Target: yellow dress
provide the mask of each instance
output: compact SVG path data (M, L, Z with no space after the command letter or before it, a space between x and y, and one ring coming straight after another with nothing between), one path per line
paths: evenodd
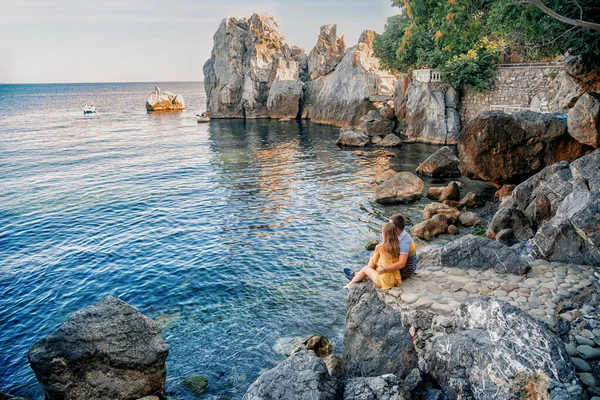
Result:
M383 273L377 273L377 278L376 276L375 282L382 290L387 290L395 286L399 286L402 281L400 271L396 269L396 271L387 272ZM399 257L395 257L384 261L380 259L377 265L384 268L384 269L388 266L398 262Z

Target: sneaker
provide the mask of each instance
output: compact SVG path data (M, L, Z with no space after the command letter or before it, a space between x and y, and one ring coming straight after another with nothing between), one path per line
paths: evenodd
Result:
M351 281L354 277L355 276L355 272L351 272L353 271L349 268L344 268L343 271L347 279Z

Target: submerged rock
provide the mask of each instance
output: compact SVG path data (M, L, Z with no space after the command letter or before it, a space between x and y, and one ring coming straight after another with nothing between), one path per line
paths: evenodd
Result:
M460 176L460 172L459 167L460 161L454 154L451 148L445 146L430 156L417 167L416 173L434 177L447 177Z
M242 399L247 400L262 400L287 399L310 400L314 399L325 400L335 400L340 398L343 390L338 380L331 377L323 360L315 355L312 351L302 351L292 355L274 368L263 374L251 385Z
M205 393L208 387L208 383L209 383L207 378L202 376L193 376L186 378L183 382L184 386L186 386L195 396L200 397Z
M184 99L182 95L172 93L168 91L161 92L157 87L156 90L150 94L147 100L146 105L146 109L149 111L172 111L181 110L185 109L185 103Z
M458 146L461 170L464 175L473 179L488 181L497 184L520 182L547 166L562 160L571 161L587 153L591 149L569 136L565 119L558 115L526 112L511 115L496 111L489 111L482 114L468 122L458 138Z
M33 345L29 352L29 361L48 398L99 400L106 399L125 400L136 399L155 394L162 394L166 376L166 360L168 348L156 323L142 314L139 310L116 298L109 296L98 303L79 311L68 318L55 332Z
M311 118L313 122L342 126L354 126L358 125L360 118L373 108L370 98L374 96L391 96L393 92L395 77L387 72L379 70L379 59L374 57L372 47L375 34L373 31L365 31L361 36L357 45L349 49L341 61L325 82L312 106Z
M376 189L376 201L383 204L391 204L408 203L413 202L421 198L424 187L424 183L420 178L413 174L408 172L400 172L380 184Z

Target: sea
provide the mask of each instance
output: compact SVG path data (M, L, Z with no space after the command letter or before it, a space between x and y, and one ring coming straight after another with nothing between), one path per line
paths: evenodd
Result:
M43 392L28 363L28 348L56 330L67 317L109 295L119 297L159 323L168 346L166 393L175 400L195 399L182 382L189 376L202 375L209 379L207 399L241 399L251 382L283 360L282 344L293 338L322 334L332 342L335 353L341 353L346 312L343 267L360 268L370 259L364 243L379 238L382 226L393 213L404 212L413 224L421 221L426 198L412 205L383 206L375 202L373 179L384 170L412 171L439 146L408 143L397 149L365 148L362 153L335 145L339 129L303 121L249 120L213 120L207 124L198 124L194 116L207 108L202 82L153 82L149 83L29 84L0 85L0 391L33 399L43 399ZM148 113L144 103L155 86L183 95L187 109L181 112ZM475 190L490 197L494 188L460 177L464 190ZM84 116L83 106L93 103L98 113ZM449 181L424 178L427 185L443 185Z

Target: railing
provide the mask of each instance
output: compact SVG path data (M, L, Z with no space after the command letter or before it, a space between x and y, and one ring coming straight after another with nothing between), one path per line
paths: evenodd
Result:
M433 69L432 70L428 69L413 70L413 79L417 81L424 82L441 82L443 77L441 71Z
M502 64L498 64L498 68L527 68L540 67L544 67L563 68L565 64L564 62L541 62L539 63L516 63Z

